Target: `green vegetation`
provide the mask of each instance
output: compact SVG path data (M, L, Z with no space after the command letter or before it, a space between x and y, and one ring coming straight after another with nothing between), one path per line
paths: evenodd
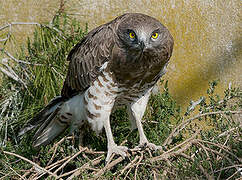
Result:
M87 31L87 28L83 31L78 23L74 20L69 20L67 16L64 15L60 16L55 16L50 26L44 25L38 26L35 31L33 40L28 39L27 43L27 47L22 47L22 51L16 55L19 62L14 61L10 63L11 59L8 61L3 63L2 66L8 73L2 81L0 92L1 96L1 108L0 113L2 121L0 128L1 135L0 142L5 144L7 138L5 135L12 138L17 139L15 132L17 127L22 127L23 123L50 101L54 97L59 94L61 89L66 72L67 66L66 56L73 46L80 41ZM8 53L4 48L1 52L4 55Z
M87 29L83 30L77 22L64 14L55 16L51 25L41 25L36 28L33 40L28 39L27 47L22 47L22 51L16 55L18 61L8 62L2 62L1 67L7 71L3 77L0 92L0 179L32 179L36 178L43 179L73 178L80 179L98 178L103 179L111 179L115 178L126 179L207 179L235 179L241 177L242 160L241 121L242 94L240 89L229 87L222 98L215 93L217 82L212 82L207 92L208 98L202 98L196 102L192 102L184 114L169 93L168 82L161 81L160 86L163 90L150 98L148 107L144 119L144 125L147 136L150 141L163 147L163 152L151 152L146 148L139 150L132 149L138 144L138 131L130 131L128 118L124 108L118 110L111 116L112 130L117 144L124 144L131 149L130 155L125 159L115 156L110 164L105 165L106 138L104 133L97 137L92 131L85 134L84 146L80 148L76 147L73 136L68 136L68 132L57 139L53 143L38 150L32 149L31 140L34 132L29 133L20 138L17 135L18 130L23 127L26 122L55 96L61 93L60 92L67 68L66 56L73 46L87 33ZM1 52L4 57L8 51L1 48Z

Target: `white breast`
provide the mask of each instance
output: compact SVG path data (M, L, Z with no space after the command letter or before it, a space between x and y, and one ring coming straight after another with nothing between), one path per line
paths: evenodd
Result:
M110 73L103 71L96 81L94 81L91 85L85 92L83 96L83 100L86 118L90 125L91 125L92 129L98 133L102 130L103 126L103 120L109 118L111 112L117 95L118 89L113 80Z

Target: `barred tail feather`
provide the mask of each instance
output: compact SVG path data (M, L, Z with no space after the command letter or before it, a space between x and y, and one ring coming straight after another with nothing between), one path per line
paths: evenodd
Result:
M68 123L60 119L60 113L61 107L57 107L55 110L46 120L39 128L35 134L33 139L34 139L33 147L37 148L42 145L46 145L50 143L56 137L68 127Z
M50 101L50 103L35 116L28 122L26 126L19 131L18 136L21 136L33 129L40 125L41 124L54 112L58 106L62 104L65 100L63 97L59 96L56 97Z
M59 96L55 98L43 109L33 118L29 121L25 127L20 130L18 136L22 136L22 135L39 126L39 128L35 134L34 137L34 141L33 145L34 147L38 147L41 145L45 145L49 143L57 136L66 129L67 125L65 122L59 120L59 116L58 115L62 105L66 100L66 99L60 96Z

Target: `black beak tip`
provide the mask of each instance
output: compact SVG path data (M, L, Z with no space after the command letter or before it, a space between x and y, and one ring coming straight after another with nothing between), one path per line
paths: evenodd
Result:
M143 41L142 40L139 44L142 51L144 50L145 45Z

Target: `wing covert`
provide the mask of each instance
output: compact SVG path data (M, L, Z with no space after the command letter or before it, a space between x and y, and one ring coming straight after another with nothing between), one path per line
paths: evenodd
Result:
M109 61L111 57L111 53L114 42L114 38L112 29L106 24L96 28L90 32L77 44L75 46L70 52L67 58L68 61L70 61L68 70L61 94L64 97L71 97L78 93L83 91L90 86L90 83L96 79L100 72L100 68L105 62Z

